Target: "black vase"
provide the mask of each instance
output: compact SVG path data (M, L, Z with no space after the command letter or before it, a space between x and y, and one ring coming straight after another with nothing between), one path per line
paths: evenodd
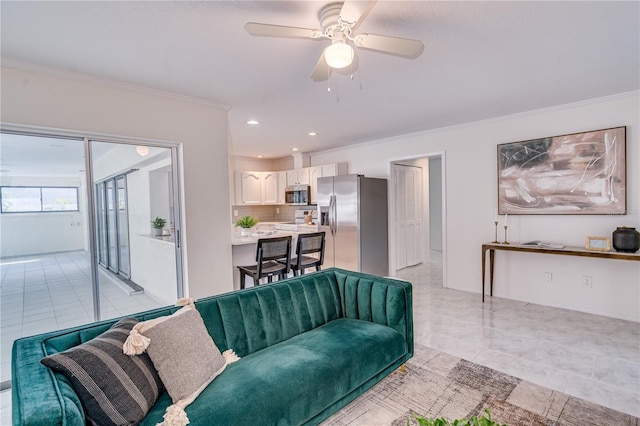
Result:
M637 252L640 248L640 233L635 228L625 227L619 227L613 232L612 239L612 243L615 250L619 252L633 253Z

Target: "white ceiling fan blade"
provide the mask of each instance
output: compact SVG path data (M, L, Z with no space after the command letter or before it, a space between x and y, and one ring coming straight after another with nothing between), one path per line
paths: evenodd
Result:
M353 25L352 31L355 31L359 23L363 21L366 17L369 12L376 1L375 0L365 1L350 0L346 0L344 3L339 15L341 20L345 22Z
M297 38L309 38L313 39L320 38L321 34L318 30L312 29L275 25L250 22L245 25L245 30L250 34L254 36L282 37Z
M325 59L324 54L324 49L315 67L310 76L314 82L319 82L328 80L332 71L332 70L328 65Z
M409 39L371 34L359 34L354 39L354 44L359 47L413 59L417 58L424 51L424 44L419 40Z

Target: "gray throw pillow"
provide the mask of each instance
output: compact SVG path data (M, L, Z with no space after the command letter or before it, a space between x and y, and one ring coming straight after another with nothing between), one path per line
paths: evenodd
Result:
M184 409L195 400L204 389L225 369L228 364L240 360L231 348L221 354L207 330L203 320L193 303L193 299L185 300L181 299L179 302L190 303L171 315L157 318L137 324L131 332L123 347L124 352L134 357L146 350L173 402L167 409L159 426L185 426L190 422Z
M147 352L174 403L190 396L204 385L209 383L222 372L226 364L225 360L209 334L199 312L195 309L186 307L141 333L150 340Z
M106 331L94 339L60 353L50 355L42 359L41 363L50 368L65 375L83 404L88 419L96 425L137 425L146 415L163 391L163 385L148 355L131 357L123 353L122 347L131 330L138 322L135 318L127 318L119 321Z

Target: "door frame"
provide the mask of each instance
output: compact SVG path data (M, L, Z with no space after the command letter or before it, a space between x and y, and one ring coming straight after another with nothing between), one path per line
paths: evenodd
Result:
M395 183L395 179L393 169L394 164L406 161L415 160L421 158L440 158L442 166L441 170L442 192L442 259L443 287L447 288L447 239L446 232L447 228L446 201L446 150L404 156L389 159L387 165L389 180L388 186L389 196L388 212L389 218L388 226L389 240L395 242ZM389 250L389 272L390 276L396 276L396 262L395 243L392 248L390 243ZM428 221L423 219L423 227L429 227L430 217ZM424 193L427 188L423 188L423 204L424 202ZM430 247L426 247L425 250L430 250Z
M100 305L98 256L96 232L97 208L93 178L91 142L100 142L165 148L171 150L172 183L174 190L174 204L173 208L175 232L176 281L178 298L185 297L185 290L188 286L186 274L187 257L184 245L184 236L186 235L185 210L183 191L184 178L183 169L182 143L174 141L123 136L85 131L79 131L49 127L37 126L6 122L0 122L0 132L12 133L40 137L75 139L84 142L85 158L85 170L87 205L87 212L86 221L88 240L88 249L91 261L91 274L95 291L93 295L94 321L100 321Z

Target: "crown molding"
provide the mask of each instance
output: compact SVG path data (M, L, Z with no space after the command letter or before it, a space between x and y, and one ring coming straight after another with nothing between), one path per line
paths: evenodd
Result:
M88 74L75 72L63 69L25 61L13 58L2 57L1 62L2 67L9 68L69 80L102 85L113 88L126 90L149 95L158 96L174 100L199 104L223 110L227 112L231 109L231 106L215 102L207 99L184 95L140 85Z
M556 112L583 106L587 106L593 104L636 96L640 96L640 90L633 90L635 91L624 92L616 94L558 105L502 116L490 118L431 129L392 136L387 137L344 146L309 152L310 156L341 151L347 149L380 144L392 141L396 141L400 138L407 138L417 136L453 131L466 128L490 124L503 121L538 115L552 112Z

